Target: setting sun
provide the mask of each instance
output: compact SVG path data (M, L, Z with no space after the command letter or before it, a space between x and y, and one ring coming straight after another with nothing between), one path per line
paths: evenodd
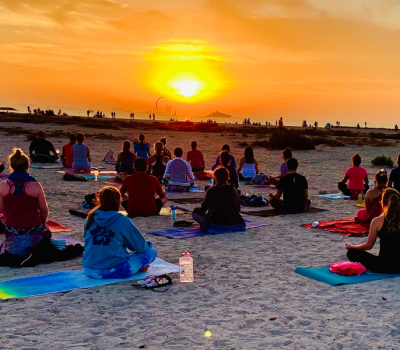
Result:
M176 93L185 97L188 98L198 94L201 88L201 83L197 81L189 80L184 80L180 81L174 82L170 84L175 90Z

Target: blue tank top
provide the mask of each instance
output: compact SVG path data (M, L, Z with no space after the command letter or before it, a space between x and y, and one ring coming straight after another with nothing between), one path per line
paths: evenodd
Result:
M87 155L87 146L83 144L75 144L73 147L73 166L76 167L90 167L90 166Z
M143 147L143 149L141 148L140 143L138 143L134 145L134 149L136 150L136 153L138 157L142 157L146 159L146 162L148 159L148 151L150 148L151 147L147 144L144 144Z

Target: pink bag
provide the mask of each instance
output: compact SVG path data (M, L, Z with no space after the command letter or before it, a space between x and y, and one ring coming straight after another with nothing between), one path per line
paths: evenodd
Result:
M330 264L330 271L337 274L349 276L351 275L364 273L367 269L360 263L359 262L339 261L340 262Z

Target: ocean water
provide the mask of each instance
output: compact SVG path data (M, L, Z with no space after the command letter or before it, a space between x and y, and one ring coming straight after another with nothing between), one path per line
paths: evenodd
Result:
M172 118L176 121L184 121L189 120L193 122L206 122L208 118L204 116L172 115L155 111L154 112L156 116L156 121L168 121ZM229 118L214 118L213 120L221 124L243 124L244 116L238 117L233 116ZM60 107L61 111L66 113L70 116L78 116L87 117L87 111L82 109ZM270 123L275 126L278 120L274 118L264 118L260 117L254 118L250 117L250 123L256 122L266 126L266 122ZM371 123L367 122L367 128L379 128L394 129L394 123ZM286 126L301 126L304 119L293 119L283 118L284 124ZM328 123L335 125L336 120L327 120L311 119L306 121L313 125L316 120L318 123L318 127L323 127ZM130 115L131 111L116 109L116 118L121 119L130 119ZM138 112L132 111L135 115L134 120L149 120L149 112ZM357 121L341 121L341 126L346 127L357 127ZM103 111L107 118L111 118L111 110ZM54 110L57 114L59 107L57 106L49 106L48 108ZM16 111L22 113L26 113L26 108ZM361 129L365 127L364 122L359 122ZM95 113L90 113L91 118ZM400 126L400 121L398 125Z

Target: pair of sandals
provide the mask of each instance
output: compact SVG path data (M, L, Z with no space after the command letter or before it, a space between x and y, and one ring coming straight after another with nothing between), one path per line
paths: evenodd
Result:
M132 286L138 286L143 287L148 290L151 290L155 292L165 292L169 290L169 288L162 288L173 283L171 277L165 274L157 276L158 275L151 275L142 280L138 281L136 284L132 284Z

